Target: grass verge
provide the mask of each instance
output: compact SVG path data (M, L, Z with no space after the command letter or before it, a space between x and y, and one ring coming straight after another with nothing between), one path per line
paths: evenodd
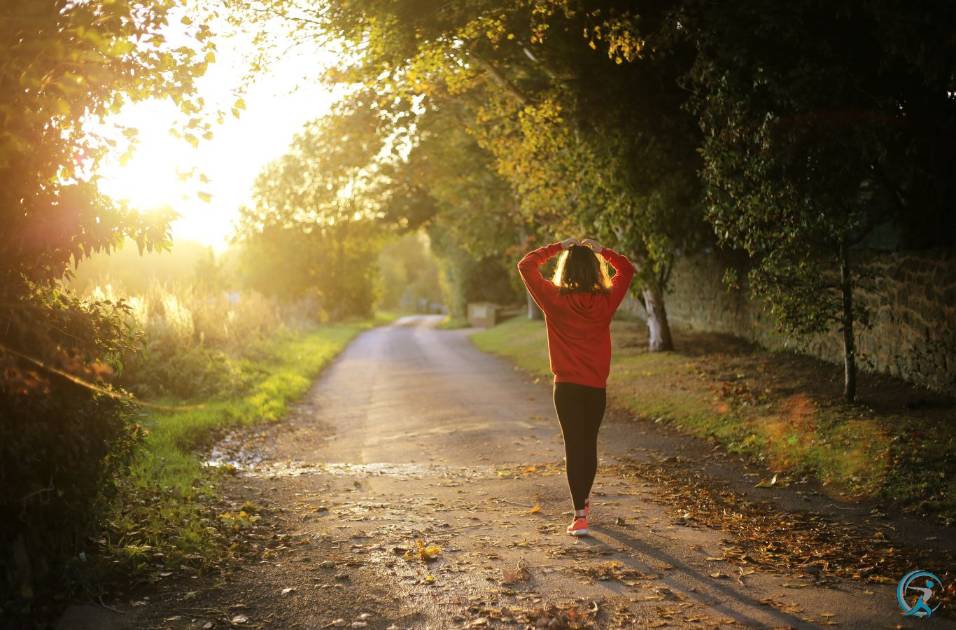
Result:
M676 352L648 353L644 322L616 320L611 324L614 352L608 386L609 401L642 418L670 424L691 435L714 439L729 451L740 453L764 463L772 473L781 473L782 485L788 476L813 476L833 497L849 500L873 498L892 502L908 512L936 518L948 525L956 521L956 458L952 457L956 443L956 402L887 376L862 374L858 404L845 404L840 397L841 368L808 357L764 351L728 336L674 330ZM530 373L550 377L544 322L515 317L496 327L474 333L470 338L479 349L505 356Z
M375 318L320 326L300 332L285 332L243 350L243 356L227 358L246 374L251 385L245 392L229 397L204 401L202 408L171 412L145 412L139 420L148 432L127 476L121 483L119 495L114 499L101 543L105 559L133 574L148 568L172 567L185 568L200 572L221 560L233 534L246 522L255 520L254 509L219 512L216 504L218 475L228 473L228 468L210 468L203 465L202 450L228 429L278 421L292 404L306 393L316 376L359 332L394 319L394 314L379 314ZM167 399L159 402L169 406L185 402Z
M452 317L451 315L446 315L439 324L437 328L446 329L459 329L468 327L472 324L465 318Z

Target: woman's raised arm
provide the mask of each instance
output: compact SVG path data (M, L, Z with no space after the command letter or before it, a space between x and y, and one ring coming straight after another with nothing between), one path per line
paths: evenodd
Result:
M539 267L562 250L576 244L576 239L567 239L563 241L555 242L528 252L517 264L518 269L525 285L536 303L543 312L547 313L558 298L559 290L554 284L543 277Z
M616 311L626 294L635 272L635 267L627 257L605 246L600 253L616 271L615 275L611 280L611 290L610 294L611 312Z

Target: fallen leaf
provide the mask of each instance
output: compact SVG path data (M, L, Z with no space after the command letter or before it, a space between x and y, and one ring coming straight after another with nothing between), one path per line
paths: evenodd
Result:
M442 553L442 549L436 545L425 545L424 541L420 539L416 539L416 550L413 552L412 550L408 550L402 555L407 561L417 557L423 561L428 562L435 560Z

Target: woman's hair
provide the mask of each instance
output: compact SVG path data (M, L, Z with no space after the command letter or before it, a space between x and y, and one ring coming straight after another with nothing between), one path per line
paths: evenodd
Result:
M595 254L588 246L573 245L559 255L552 282L557 285L562 293L573 292L608 292L611 285L606 263L603 259Z

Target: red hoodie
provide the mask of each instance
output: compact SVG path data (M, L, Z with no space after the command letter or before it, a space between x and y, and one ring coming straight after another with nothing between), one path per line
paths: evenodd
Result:
M610 320L626 294L635 271L633 264L624 256L606 247L600 252L616 271L610 293L569 292L562 294L557 286L542 276L539 267L563 249L559 241L530 252L523 257L517 266L527 288L544 314L547 328L550 368L554 375L554 382L570 382L600 388L605 388L610 368L611 349Z

